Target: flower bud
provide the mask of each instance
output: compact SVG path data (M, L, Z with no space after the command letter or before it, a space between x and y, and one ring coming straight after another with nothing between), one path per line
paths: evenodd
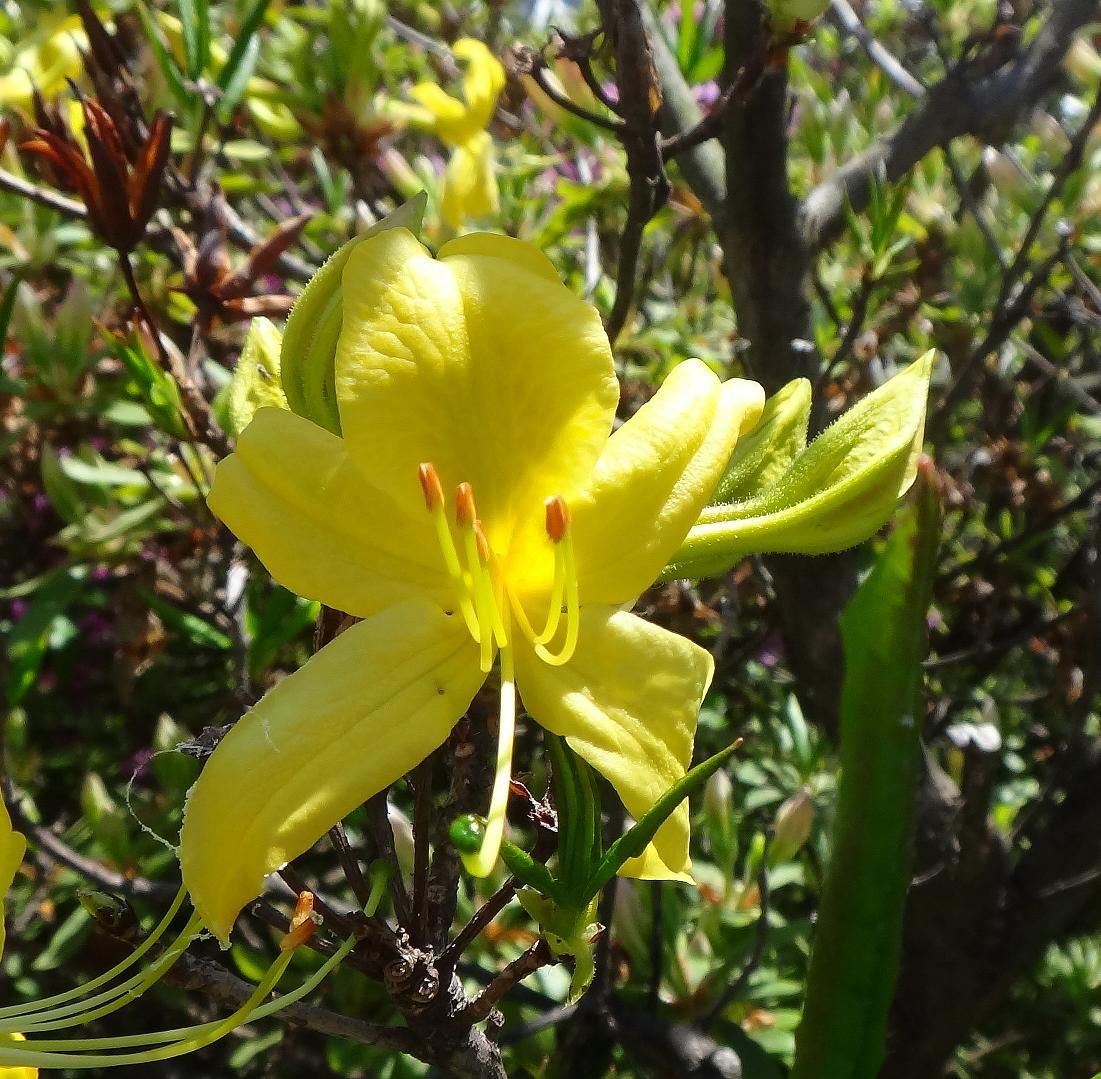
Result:
M778 482L797 456L805 449L811 405L811 383L803 378L789 382L766 401L759 420L747 434L739 438L735 450L717 486L713 502L743 501L762 494Z
M343 323L342 286L344 268L354 247L369 237L392 228L405 227L416 235L420 229L427 198L422 192L340 248L307 284L291 311L283 337L279 367L283 390L291 410L336 434L341 434L335 387L335 354Z
M830 7L830 0L769 0L768 5L771 15L771 24L774 31L789 31L801 24L809 24L821 16Z
M760 494L744 501L707 507L663 573L664 578L709 576L722 573L750 553L788 553L819 554L846 549L871 537L893 513L899 498L913 483L922 446L926 404L934 354L932 350L855 405L800 453L777 481Z
M805 844L809 838L815 812L814 804L809 792L804 787L784 801L778 810L774 826L774 836L769 852L769 865L776 865L791 860Z

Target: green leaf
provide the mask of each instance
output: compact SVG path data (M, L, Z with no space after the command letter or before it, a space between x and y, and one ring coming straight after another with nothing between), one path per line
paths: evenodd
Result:
M737 750L741 744L739 740L695 767L667 791L635 825L611 845L586 885L583 898L589 899L597 895L629 858L640 856L660 827L685 798L700 788Z
M841 772L831 858L821 902L792 1079L874 1079L884 1052L888 1012L897 968L904 903L910 875L912 821L920 766L920 733L922 722L922 664L927 648L926 616L930 602L941 523L940 501L929 470L922 471L913 496L878 561L841 617L846 672L841 703Z
M64 568L49 576L37 591L26 612L12 627L8 635L8 668L6 689L9 706L18 705L34 684L49 644L52 625L81 591L87 572L87 566L79 565Z
M165 626L179 633L198 646L209 647L224 651L232 650L233 644L231 638L195 614L176 607L148 590L142 590L142 596L152 609L161 619Z
M238 101L255 63L259 48L259 30L272 0L256 0L243 20L225 65L216 77L216 84L223 92L223 101L219 111L231 112Z
M209 47L209 25L204 29L203 23L208 14L205 3L200 0L178 0L177 8L180 20L184 51L185 67L189 79L193 81L198 80L206 65L208 54L204 55L204 43Z
M43 487L52 507L69 524L80 521L86 515L87 507L74 481L66 474L58 455L51 445L43 443L40 453L40 469Z

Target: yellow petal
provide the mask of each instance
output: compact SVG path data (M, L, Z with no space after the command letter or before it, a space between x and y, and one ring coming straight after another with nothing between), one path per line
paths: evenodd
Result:
M13 830L7 808L0 798L0 958L2 958L5 940L3 901L13 882L16 873L21 865L26 848L26 840L22 834Z
M482 42L467 37L457 41L453 48L454 55L468 64L463 80L463 93L467 105L469 122L479 129L484 129L492 118L498 98L506 83L506 74L502 65Z
M430 83L420 83L411 88L410 95L432 118L434 129L442 140L450 145L454 145L482 127L472 127L467 120L467 110L462 102L450 96L437 85Z
M566 738L571 748L612 783L630 814L640 818L668 788L684 776L691 759L698 710L714 672L711 654L684 638L615 608L590 608L583 611L578 647L570 663L560 667L546 665L525 648L517 648L517 683L525 708L545 728ZM623 875L689 880L688 807L685 801L661 827L648 851L622 869Z
M278 581L296 593L358 616L367 616L387 606L420 595L445 606L453 601L442 558L423 501L417 514L408 518L350 462L343 440L292 412L271 407L260 409L238 440L236 452L219 463L208 505L259 558Z
M188 798L179 849L184 881L204 924L224 943L242 906L258 895L266 876L300 854L356 806L414 767L443 742L484 680L478 664L478 651L459 616L450 616L426 603L412 602L388 610L351 627L270 692L238 722L210 757Z
M758 383L737 379L722 383L700 360L688 360L676 366L654 398L612 436L598 462L591 483L572 511L581 603L621 604L630 601L654 580L688 532L711 495L731 455L740 433L750 428L761 412L765 395Z
M443 181L443 191L440 203L441 218L452 229L459 229L467 220L495 212L498 207L498 192L492 141L487 132L479 131L452 150Z
M344 321L336 357L336 385L343 433L355 461L409 514L423 504L415 469L423 460L436 464L448 496L458 482L470 482L492 546L503 558L518 518L543 522L543 499L558 492L569 497L588 477L609 431L618 394L610 350L597 313L557 281L531 269L533 256L517 257L517 241L482 238L478 253L458 247L437 262L406 230L394 229L359 243L343 272Z

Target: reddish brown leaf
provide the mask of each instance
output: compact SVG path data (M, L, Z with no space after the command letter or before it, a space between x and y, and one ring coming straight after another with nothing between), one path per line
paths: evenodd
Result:
M243 296L261 276L273 270L278 260L297 240L312 214L304 213L281 223L264 242L253 248L239 266L221 282L220 295L227 299Z

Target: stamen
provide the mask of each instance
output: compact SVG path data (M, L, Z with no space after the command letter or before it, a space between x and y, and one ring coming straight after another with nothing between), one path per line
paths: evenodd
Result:
M493 661L493 612L494 604L490 577L482 560L476 533L476 519L471 518L466 526L462 524L462 511L457 510L457 516L460 520L468 571L473 585L475 609L479 631L477 639L480 646L480 668L485 674L491 670ZM457 495L457 507L460 502L459 493L465 485L460 485Z
M292 951L296 948L302 946L314 933L321 920L320 916L314 912L314 894L308 891L303 891L299 893L295 908L290 923L289 931L282 939L279 946L281 951Z
M24 1033L61 1029L84 1024L121 1009L131 1001L137 999L173 965L200 932L201 924L198 914L194 914L174 941L157 960L142 972L111 988L84 1000L37 1012L29 1017L9 1018L0 1023L0 1031L9 1032L20 1030Z
M545 502L547 532L555 546L555 561L554 576L546 625L541 633L534 638L535 652L545 662L553 666L563 665L572 658L577 645L580 617L578 583L570 517L568 506L562 496L554 496ZM558 634L564 598L566 609L566 628L564 644L560 652L552 653L546 647Z
M185 888L181 886L168 910L160 922L136 949L119 964L81 986L25 1004L0 1008L0 1030L6 1029L2 1023L4 1019L14 1016L27 1017L87 995L110 981L142 959L163 935L180 909L187 895Z
M564 538L569 528L571 519L568 506L564 498L560 495L555 495L545 499L545 525L548 536L556 545Z
M432 512L443 506L444 500L442 485L437 471L432 463L421 463L418 467L418 477L424 496L427 509Z
M456 503L456 522L461 530L472 527L477 518L476 508L471 483L463 482L457 486L455 495Z
M493 633L499 648L504 648L507 644L507 634L497 597L494 591L494 579L490 570L493 558L492 552L481 519L475 521L474 532L482 578L479 587L485 587L488 593L488 605L491 617Z
M431 463L423 463L418 466L418 477L424 493L426 506L432 517L447 572L457 595L460 609L469 632L475 641L480 641L480 631L478 621L470 595L470 589L464 576L446 515L442 487L437 470Z
M516 712L516 696L514 662L511 648L501 648L501 685L497 760L494 782L484 836L480 849L474 854L461 853L464 866L471 875L479 878L487 876L496 864L503 835L510 787Z

